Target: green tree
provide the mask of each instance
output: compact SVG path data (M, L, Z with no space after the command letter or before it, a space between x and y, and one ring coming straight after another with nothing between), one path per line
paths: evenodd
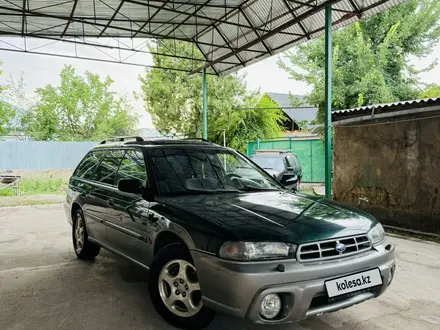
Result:
M36 90L39 100L34 108L24 118L28 134L38 140L98 140L110 136L131 134L137 123L137 118L133 113L130 105L126 98L120 97L110 90L113 81L109 76L102 80L98 75L86 72L84 77L78 75L73 67L65 66L60 74L61 82L60 86L47 85Z
M13 119L15 115L15 112L12 106L4 100L4 94L7 90L7 86L1 85L0 86L0 136L9 134L12 128L11 125ZM0 76L4 73L3 72L0 68ZM4 63L0 62L0 63L0 67Z
M281 127L284 116L282 110L274 110L278 105L265 95L262 98L258 93L254 93L252 96L248 97L242 105L243 110L236 110L220 116L215 122L216 127L226 127L226 140L229 147L245 152L247 148L247 142L256 140L259 138L264 139L280 137L282 131ZM222 140L222 131L217 130L212 133L214 141L220 144Z
M418 97L419 73L430 69L437 63L431 63L422 70L418 71L408 61L411 55L423 57L429 54L440 36L440 30L438 18L440 14L440 0L409 0L409 1L366 20L362 20L333 33L333 93L332 108L337 109L343 109L378 103L412 99ZM318 119L323 121L324 95L324 64L325 60L324 39L320 38L300 46L295 53L290 53L283 59L279 61L280 67L286 70L294 79L305 82L313 88L312 92L308 95L306 101L319 106Z
M2 100L9 104L15 112L14 116L10 123L10 135L14 135L16 139L20 139L24 140L28 137L24 136L25 128L23 125L23 119L30 110L34 107L36 102L35 97L29 95L26 89L25 82L22 71L20 78L16 81L11 75L6 84L6 88L2 96Z
M430 86L429 84L425 90L421 92L420 97L420 98L424 99L431 98L439 98L440 96L440 85L431 84Z
M203 132L202 111L202 74L190 74L183 72L154 68L147 70L145 76L140 77L142 93L146 111L150 113L155 127L160 133L189 137L201 137ZM266 138L280 135L281 129L278 124L279 118L275 114L267 116L267 112L233 110L239 108L255 108L259 100L258 94L247 92L243 76L231 75L220 77L207 75L208 91L208 119L209 139L218 143L222 143L222 130L226 128L227 142L229 146L244 150L248 140L254 137ZM172 47L178 55L190 57L198 53L199 58L203 58L201 54L188 43L171 41L161 41L156 52L161 53L167 53ZM176 58L153 55L153 62L155 66L186 70L194 66L191 60L177 59ZM251 129L256 133L250 134Z

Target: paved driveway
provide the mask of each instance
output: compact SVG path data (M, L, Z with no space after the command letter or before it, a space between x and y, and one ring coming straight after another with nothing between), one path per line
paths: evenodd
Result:
M71 245L70 230L60 205L25 207L13 209L0 209L0 330L17 329L119 329L171 329L155 312L149 299L145 272L104 251L94 262L81 262L75 258ZM245 321L222 315L210 326L208 330L233 329L248 330L357 329L440 329L440 245L390 238L396 245L398 266L396 276L390 289L381 297L336 313L315 317L300 323L270 327L251 324Z

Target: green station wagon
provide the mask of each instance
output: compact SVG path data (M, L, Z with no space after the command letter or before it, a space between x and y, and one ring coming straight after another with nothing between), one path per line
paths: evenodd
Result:
M65 206L67 218L72 227L73 248L77 256L82 259L95 258L103 248L125 258L149 271L149 291L156 310L170 324L179 328L195 330L204 328L211 322L216 312L231 314L263 325L292 322L342 309L382 295L391 283L395 272L394 245L387 240L381 224L371 215L320 197L304 195L286 188L256 164L236 151L202 140L155 140L145 141L139 137L124 137L106 140L89 152L80 163L70 179Z

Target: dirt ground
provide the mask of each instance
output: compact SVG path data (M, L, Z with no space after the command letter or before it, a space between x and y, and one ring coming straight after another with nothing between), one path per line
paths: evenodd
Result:
M142 329L159 330L172 329L157 314L153 308L147 290L147 273L106 252L102 252L94 262L84 262L76 259L71 244L71 232L61 205L0 208L0 330L39 329ZM440 245L391 237L396 246L397 271L392 285L383 296L335 313L314 317L296 324L269 326L254 325L246 321L223 315L218 317L208 330L238 329L243 330L306 330L347 329L351 330L382 329L440 329Z

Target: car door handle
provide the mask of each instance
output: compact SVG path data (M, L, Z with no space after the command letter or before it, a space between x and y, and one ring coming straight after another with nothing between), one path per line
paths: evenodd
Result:
M108 201L108 205L110 206L114 206L115 205L115 201L113 199L109 199Z

